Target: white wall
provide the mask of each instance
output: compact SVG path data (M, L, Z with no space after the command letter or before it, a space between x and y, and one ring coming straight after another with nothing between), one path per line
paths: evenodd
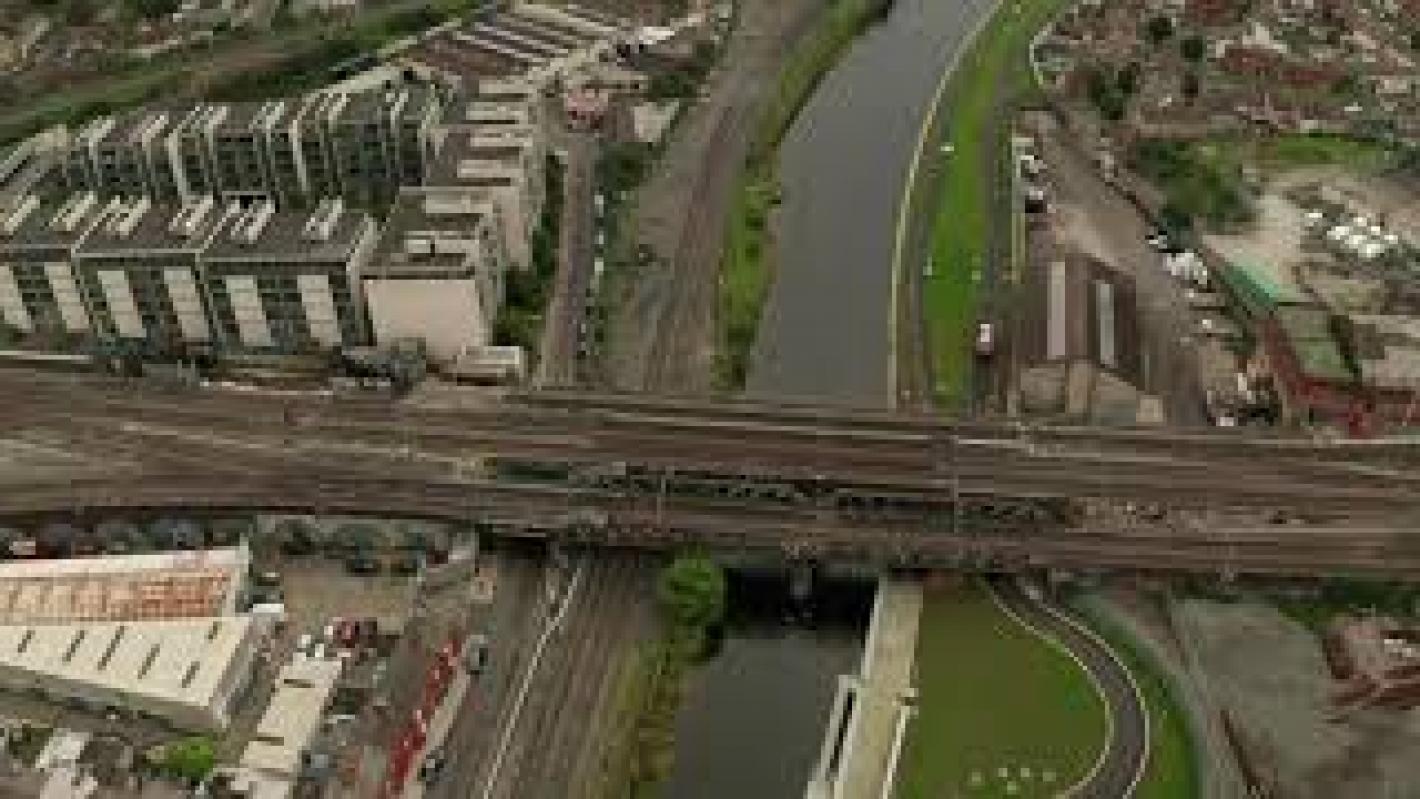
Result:
M383 346L402 338L415 338L424 340L431 361L441 364L449 364L467 349L487 345L491 336L491 319L486 318L481 308L477 283L473 278L448 280L434 279L377 279L364 281L366 301L376 343Z

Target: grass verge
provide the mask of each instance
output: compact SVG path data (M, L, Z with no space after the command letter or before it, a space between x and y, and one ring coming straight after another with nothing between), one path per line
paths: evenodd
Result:
M917 649L920 691L918 711L909 728L909 738L896 799L926 799L945 796L1012 797L1022 798L1054 796L1083 777L1092 766L1104 744L1107 727L1105 709L1093 686L1070 658L1020 626L996 606L982 588L974 585L944 590L929 589L923 611Z
M730 210L719 290L721 349L717 363L716 383L723 389L737 389L744 385L760 319L774 271L769 219L780 194L776 155L778 146L820 82L859 33L890 8L884 0L834 0L817 25L793 51L779 74L775 93L759 124Z
M1122 627L1104 617L1082 602L1074 606L1089 619L1091 628L1107 642L1129 671L1143 695L1149 718L1151 738L1148 765L1134 795L1135 799L1197 799L1201 794L1198 752L1189 722L1175 689L1162 665Z
M0 113L0 143L13 142L55 123L76 124L92 117L155 100L207 99L229 101L275 98L317 88L333 81L332 67L477 7L482 0L441 0L435 3L401 0L361 12L348 23L334 24L320 20L300 21L258 34L235 33L217 43L147 60L130 60L108 74L70 86L65 91L33 96Z
M923 280L923 310L936 383L934 394L938 404L951 407L965 400L977 290L987 266L988 242L984 231L991 231L993 216L1010 212L1001 202L1014 199L994 190L1009 185L1008 131L1001 121L1009 119L1009 109L1031 90L1028 52L1030 41L1063 4L1062 0L1013 0L1004 3L979 33L948 84L939 113L945 115L937 145L923 157L948 159L936 199L931 238L932 275Z

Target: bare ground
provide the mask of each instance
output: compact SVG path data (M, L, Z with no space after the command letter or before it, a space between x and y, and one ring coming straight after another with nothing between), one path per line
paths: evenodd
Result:
M1420 761L1413 756L1420 744L1420 716L1413 711L1365 710L1338 719L1329 700L1338 685L1331 679L1319 642L1311 632L1269 605L1253 602L1222 603L1192 599L1180 605L1175 617L1184 646L1193 652L1201 681L1210 686L1217 701L1229 716L1250 771L1276 795L1297 799L1406 796L1408 788L1420 784Z

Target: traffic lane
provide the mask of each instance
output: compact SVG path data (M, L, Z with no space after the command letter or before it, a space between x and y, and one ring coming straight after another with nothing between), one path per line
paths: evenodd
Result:
M488 658L485 670L472 681L445 744L446 765L443 777L426 791L425 796L434 799L452 799L470 796L487 771L489 757L506 718L519 670L529 655L539 628L543 569L540 558L519 550L510 549L497 553L498 581L491 604L470 613L470 632L488 636Z
M1131 796L1147 764L1148 752L1148 722L1142 700L1127 670L1100 642L1057 614L1065 612L1058 609L1053 613L1028 595L1011 579L999 578L991 581L991 586L998 599L1019 618L1070 651L1100 691L1111 721L1110 734L1101 758L1087 780L1074 795L1094 799L1126 799Z

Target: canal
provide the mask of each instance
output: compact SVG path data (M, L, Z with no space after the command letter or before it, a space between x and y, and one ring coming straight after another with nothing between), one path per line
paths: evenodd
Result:
M801 797L819 750L838 675L856 672L860 657L862 634L871 611L873 582L848 578L819 578L807 600L795 600L788 577L781 572L729 572L730 609L725 634L713 656L689 681L677 724L677 751L672 775L659 794L666 799L784 798Z
M892 254L899 202L924 117L942 73L982 17L994 7L994 0L897 0L888 18L865 33L823 82L794 124L781 149L779 166L784 200L780 208L776 278L763 316L748 385L750 394L787 396L856 405L882 405L888 401L889 328Z
M747 389L751 395L788 397L855 405L882 405L888 401L889 329L892 255L898 205L921 125L943 71L994 0L897 0L889 16L862 35L820 86L785 139L779 158L783 191L777 255L778 271L763 317ZM822 743L839 675L857 672L874 588L871 582L819 581L812 597L817 610L809 623L795 616L786 578L735 573L732 582L732 620L718 654L691 680L678 722L676 763L662 794L666 799L801 798Z

